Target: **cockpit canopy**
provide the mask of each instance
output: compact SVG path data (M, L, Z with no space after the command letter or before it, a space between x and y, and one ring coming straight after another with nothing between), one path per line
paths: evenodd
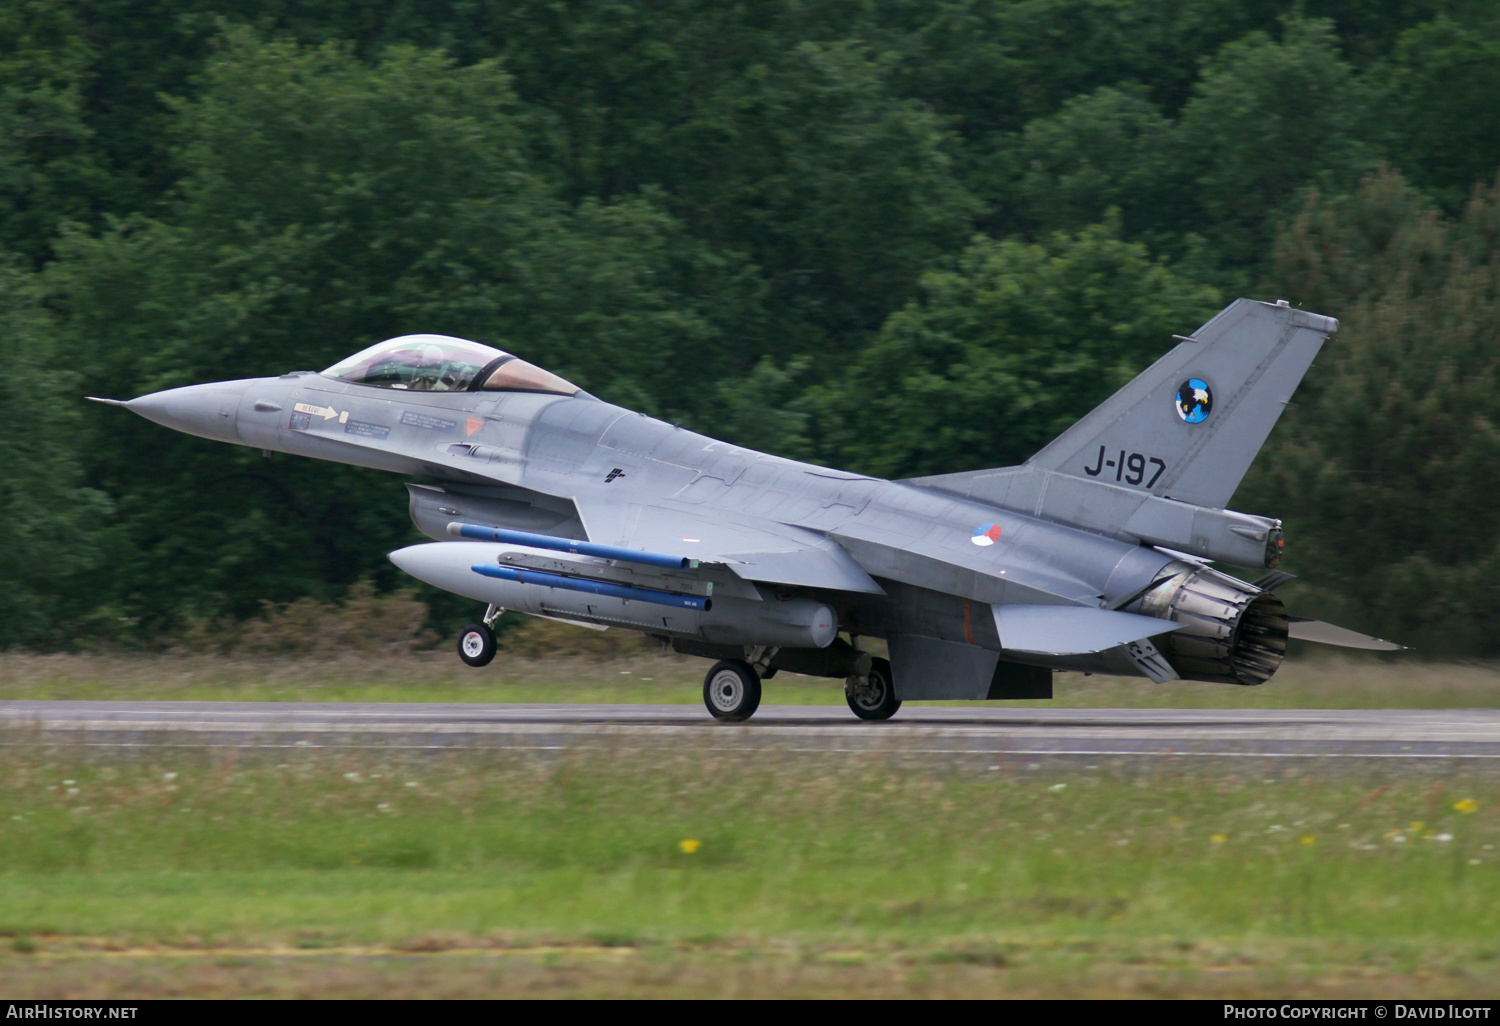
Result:
M581 390L559 376L492 347L448 336L424 334L404 336L378 343L320 372L327 377L356 384L415 391L519 391L573 396Z

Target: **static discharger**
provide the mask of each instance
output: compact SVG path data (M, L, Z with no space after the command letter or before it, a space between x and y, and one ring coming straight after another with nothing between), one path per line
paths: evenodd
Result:
M654 566L678 569L698 568L699 561L684 557L631 549L520 531L451 522L446 529L451 536L480 541L494 541Z

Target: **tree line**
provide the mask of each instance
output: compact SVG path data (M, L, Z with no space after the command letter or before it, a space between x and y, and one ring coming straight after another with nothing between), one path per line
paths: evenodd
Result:
M1500 10L1481 0L766 0L752 4L675 0L423 4L22 0L0 9L0 302L7 373L0 380L0 645L148 644L197 622L255 613L262 601L341 596L354 581L401 584L382 554L412 539L402 494L389 476L198 441L78 400L84 393L126 397L193 382L321 368L379 339L421 330L474 338L551 368L603 398L759 449L890 477L1018 463L1236 295L1287 299L1344 322L1234 501L1236 508L1286 517L1297 609L1414 643L1432 654L1494 655L1500 598L1500 451L1496 429L1500 128Z

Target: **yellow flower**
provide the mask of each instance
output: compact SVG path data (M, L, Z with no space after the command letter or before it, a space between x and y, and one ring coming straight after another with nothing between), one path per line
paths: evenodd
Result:
M1315 842L1315 838L1311 835L1305 835L1300 838L1300 843L1305 846L1312 846Z
M1227 834L1219 833L1211 836L1210 841L1215 844L1223 844L1227 839Z
M694 839L685 839L679 842L679 847L682 852L686 854L694 854L701 846L701 841Z
M1461 814L1470 814L1476 811L1478 807L1477 802L1470 798L1465 798L1455 803L1453 808Z
M1413 821L1409 826L1409 832L1415 834L1420 832L1425 824L1421 821Z

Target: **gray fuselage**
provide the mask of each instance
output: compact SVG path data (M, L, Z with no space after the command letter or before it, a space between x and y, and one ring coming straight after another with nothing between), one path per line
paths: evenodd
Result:
M736 567L741 576L815 598L836 609L841 630L877 638L903 633L978 646L1018 663L1128 674L1140 672L1119 650L1067 656L1006 655L990 608L1003 604L1086 606L1134 611L1149 584L1196 568L1167 552L926 488L819 467L738 447L581 394L568 396L520 392L416 392L348 383L310 372L201 385L146 395L127 404L143 416L187 433L257 448L429 478L489 498L490 520L501 526L598 539L597 523L622 506L649 506L653 516L768 530L799 528L835 542L877 583L882 595L798 584L795 573ZM441 502L425 517L413 503L414 520L429 537L446 538ZM684 530L681 549L691 557L693 538Z

